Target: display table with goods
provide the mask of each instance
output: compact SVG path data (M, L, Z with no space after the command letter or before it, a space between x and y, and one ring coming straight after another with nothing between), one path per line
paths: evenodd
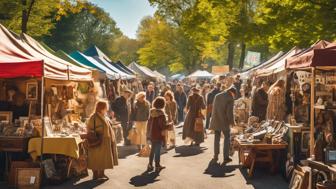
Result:
M274 173L278 170L279 162L282 150L286 150L288 145L285 139L286 134L288 129L283 122L275 121L265 121L267 122L258 123L256 122L252 124L244 130L244 134L241 134L235 137L234 142L239 155L239 163L242 163L243 166L249 168L248 173L249 177L252 177L255 168L258 163L267 163L270 167L272 173Z

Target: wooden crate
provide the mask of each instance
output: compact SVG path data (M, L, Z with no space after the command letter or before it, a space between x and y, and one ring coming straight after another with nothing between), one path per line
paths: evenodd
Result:
M39 189L41 184L41 169L39 168L19 168L18 167L17 172L16 188L21 189Z
M39 164L38 163L34 163L29 161L12 161L10 171L8 177L8 185L12 187L14 187L16 183L15 183L17 179L16 180L17 173L17 169L20 168L39 168Z

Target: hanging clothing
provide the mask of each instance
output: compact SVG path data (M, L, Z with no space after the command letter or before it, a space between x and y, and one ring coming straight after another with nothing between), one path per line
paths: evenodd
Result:
M268 120L272 120L283 121L285 118L286 107L285 106L285 90L281 88L276 86L268 91L268 101L267 112L267 116L266 116Z

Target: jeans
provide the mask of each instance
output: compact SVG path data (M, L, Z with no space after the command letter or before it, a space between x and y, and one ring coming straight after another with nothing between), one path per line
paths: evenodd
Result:
M211 113L208 113L206 116L206 123L205 128L208 129L209 129L210 121L211 117Z
M130 128L128 122L121 122L121 124L123 132L124 144L129 145L130 143L129 139L128 141L128 136Z
M178 121L179 123L184 121L184 112L183 108L178 108Z
M149 164L152 165L153 163L154 157L155 159L155 166L159 166L160 164L160 159L161 151L162 141L152 141L151 150L149 158Z
M224 159L228 159L229 158L230 142L230 130L227 131L215 131L214 149L214 153L215 157L218 157L219 153L220 144L221 132L223 132L224 136L224 142L223 151Z

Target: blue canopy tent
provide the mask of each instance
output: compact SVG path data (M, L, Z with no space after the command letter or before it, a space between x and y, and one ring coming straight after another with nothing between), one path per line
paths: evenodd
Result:
M118 73L122 80L123 79L133 79L136 77L131 75L130 75L115 67L106 60L104 58L96 56L93 56L95 57L91 57L93 58L98 62L102 64L110 69L115 72Z
M133 75L137 74L132 70L130 69L126 66L120 61L116 61L118 62L114 63L115 66L118 66L123 69L128 73L132 75Z
M111 79L118 79L120 78L119 74L111 70L107 67L97 61L93 58L89 56L87 56L82 53L78 51L76 51L72 53L71 52L70 56L77 61L85 65L99 70L105 73L108 78Z
M121 65L117 65L113 63L112 62L108 57L108 56L101 51L97 46L94 45L85 50L83 54L92 57L97 61L107 67L120 75L122 79L131 79L135 78L135 74L134 73L127 70L123 69ZM125 66L123 65L123 67L127 67Z

